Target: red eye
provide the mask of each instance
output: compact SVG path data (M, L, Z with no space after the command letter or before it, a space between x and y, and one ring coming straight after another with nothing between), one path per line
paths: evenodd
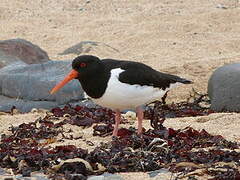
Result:
M86 67L86 63L80 63L80 66L81 68Z

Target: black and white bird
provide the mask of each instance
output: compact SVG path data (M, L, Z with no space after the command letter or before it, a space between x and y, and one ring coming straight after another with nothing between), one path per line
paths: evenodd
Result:
M129 61L109 59L104 59L100 60L98 57L90 55L82 55L74 59L72 63L72 70L65 78L65 79L58 84L51 90L51 95L57 91L70 81L74 79L79 80L84 91L96 104L113 109L116 112L113 136L117 136L119 124L121 120L121 111L127 109L135 109L138 117L138 134L142 134L142 128L143 112L142 105L161 98L167 91L179 84L190 84L190 81L177 76L164 73L157 71L142 63Z

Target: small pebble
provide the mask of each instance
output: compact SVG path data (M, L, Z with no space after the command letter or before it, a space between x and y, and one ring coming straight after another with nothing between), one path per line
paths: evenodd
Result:
M222 9L227 9L227 7L221 4L219 4L215 7Z
M136 120L136 113L132 111L128 111L128 112L122 115L123 117L129 120Z

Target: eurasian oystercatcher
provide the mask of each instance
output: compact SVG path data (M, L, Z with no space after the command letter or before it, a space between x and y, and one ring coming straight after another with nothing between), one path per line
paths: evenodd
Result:
M143 112L142 105L161 98L168 90L179 84L190 84L190 81L177 76L159 72L142 63L129 61L109 59L104 59L100 60L98 57L90 55L83 55L74 59L72 63L72 70L65 78L65 79L58 84L51 90L51 95L57 91L70 81L74 79L78 79L83 89L86 93L96 104L110 108L116 111L114 131L113 132L113 136L117 136L118 128L121 118L121 110L130 109L136 109L138 120L138 134L142 134L142 128Z

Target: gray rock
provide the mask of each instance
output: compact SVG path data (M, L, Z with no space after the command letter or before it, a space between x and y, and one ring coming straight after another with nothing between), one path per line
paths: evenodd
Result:
M107 173L104 173L104 180L124 180L124 178L119 175Z
M1 63L1 61L7 61L5 60L13 61L8 57L13 57L13 59L17 58L17 59L21 60L27 64L36 64L45 62L49 61L49 57L48 57L47 53L38 46L33 44L30 42L23 39L12 39L8 40L0 41L0 52L1 50L0 56L0 64L4 64L4 63ZM4 60L1 60L2 58L3 55ZM6 63L5 64L9 64L10 63ZM7 56L8 58L5 57Z
M89 180L124 180L124 178L119 175L108 173L105 172L104 174L97 176L92 176L87 179Z
M7 55L2 51L0 49L0 68L4 67L5 66L9 65L13 63L20 63L22 62L21 59L18 58L18 57Z
M105 180L103 175L98 175L100 176L91 176L86 180Z
M88 53L94 49L95 48L99 46L101 46L106 49L107 48L111 51L119 52L118 50L104 43L92 41L81 41L81 42L68 48L61 53L58 54L61 55L74 54L79 55L83 53Z
M0 98L0 110L5 111L12 105L15 105L19 110L24 111L28 111L35 107L40 108L44 108L48 109L55 106L72 102L79 100L83 98L83 92L81 88L80 84L76 79L69 83L55 94L50 96L50 91L57 83L63 79L66 74L70 71L71 67L71 61L50 61L42 64L37 64L27 65L24 63L17 63L13 64L0 69L0 94L6 98Z
M6 174L6 171L4 169L0 168L0 176Z
M215 110L216 111L240 111L240 79L239 81L240 73L240 63L236 63L234 64L226 65L221 67L214 71L208 82L208 93L211 100L211 109Z
M22 175L18 175L14 176L17 180L48 180L50 179L45 176L44 177L44 173L43 176L32 176L31 174L31 177L23 177Z
M20 174L14 175L12 175L8 173L3 170L4 172L2 175L1 172L2 169L0 167L0 179L2 180L6 179L19 180L49 180L49 178L42 172L33 172L31 173L31 177L24 177Z
M11 98L4 96L0 95L0 111L9 112L14 105L18 110L20 110L22 112L29 112L34 108L39 108L50 109L58 106L60 105L56 102L50 101L34 101L21 99Z
M61 53L58 54L60 55L75 54L79 55L79 54L83 53L87 53L91 51L90 50L95 46L98 46L98 42L90 41L83 41L79 43L68 48Z
M164 174L172 173L167 169L163 168L158 170L148 172L148 174L150 178L154 178L158 176L159 177Z
M81 174L70 174L66 176L66 179L72 180L76 179L77 180L87 180L87 177Z

